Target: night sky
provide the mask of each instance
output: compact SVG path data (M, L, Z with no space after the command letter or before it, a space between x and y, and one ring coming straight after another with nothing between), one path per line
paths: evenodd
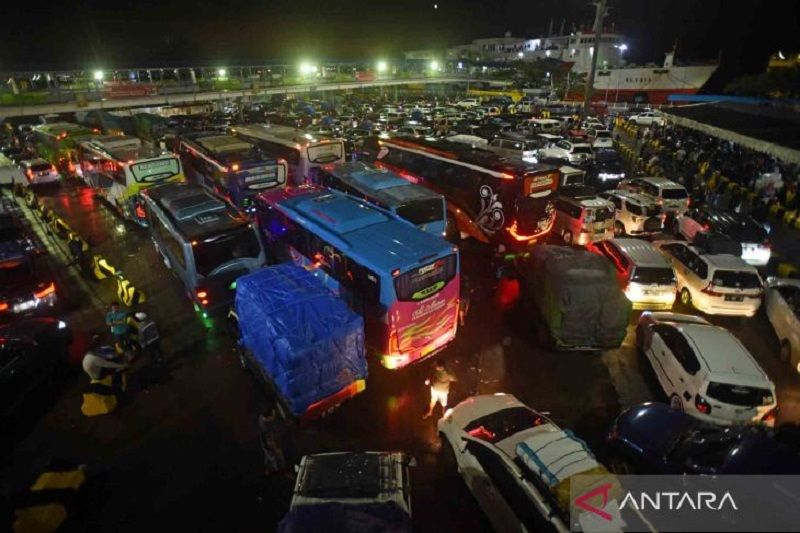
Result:
M565 29L592 23L593 7L587 0L427 0L360 1L354 0L295 0L202 2L183 0L94 1L15 3L4 7L0 70L63 67L153 66L166 63L223 65L281 58L291 62L320 58L363 59L399 56L403 50L443 46L467 42L473 38L503 35L505 31L533 37L546 31L552 18L556 31L565 19ZM659 61L678 38L680 59L688 60L716 59L722 50L723 77L762 70L768 55L776 49L800 50L800 2L783 0L610 0L608 22L615 22L617 30L629 36L629 59L639 62Z

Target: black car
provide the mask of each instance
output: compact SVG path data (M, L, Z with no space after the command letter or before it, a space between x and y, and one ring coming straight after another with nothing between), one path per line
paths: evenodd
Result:
M608 436L608 442L615 455L611 462L612 469L620 473L628 473L632 470L644 474L702 474L707 475L730 474L800 474L800 456L794 448L774 438L763 428L749 426L720 427L700 420L682 411L675 410L663 403L645 403L628 409L618 416Z
M57 379L66 367L69 347L72 341L72 334L65 322L51 317L28 317L19 319L13 323L0 326L0 418L4 426L23 413L25 406L37 397L38 393L52 391Z
M594 158L587 169L586 182L602 190L614 189L620 181L626 177L626 172L621 158L617 151L612 149L602 149L595 152Z
M35 314L50 313L56 306L58 299L55 282L51 272L44 265L41 257L27 251L19 241L11 240L0 243L0 321L8 321L17 316Z

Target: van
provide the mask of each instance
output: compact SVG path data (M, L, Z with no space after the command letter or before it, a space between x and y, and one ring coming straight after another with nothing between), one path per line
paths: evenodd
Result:
M636 310L668 310L672 308L676 297L677 281L672 265L650 242L638 239L626 238L617 238L597 243L594 247L599 253L609 259L616 269L618 278L626 296Z
M690 205L690 199L687 189L680 184L663 177L642 177L621 181L618 187L640 193L651 198L657 204L662 208L664 214L672 216L685 214L688 210Z
M542 133L547 133L556 134L560 132L562 124L561 121L554 119L533 119L532 122L536 130Z
M626 235L652 235L663 231L664 216L660 207L648 197L638 193L618 189L601 193L599 196L611 201L615 207L615 236L620 237Z
M556 201L556 217L552 233L560 236L566 245L583 245L613 238L614 232L614 205L607 200L597 197L592 189L584 186L568 186L559 189L559 195Z
M499 137L492 140L488 145L488 149L502 156L523 161L534 163L538 161L536 157L538 146L533 141L517 138L518 139Z

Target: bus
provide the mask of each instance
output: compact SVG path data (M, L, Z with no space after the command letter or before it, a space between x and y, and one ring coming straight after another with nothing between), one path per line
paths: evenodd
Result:
M439 236L445 236L446 204L443 196L435 193L424 187L414 184L387 170L362 162L351 162L341 164L323 166L320 175L321 184L329 188L341 191L363 199L382 208L432 234Z
M456 241L463 236L470 236L482 242L494 245L501 251L507 249L519 251L543 239L551 230L555 220L555 195L559 182L559 169L555 166L535 164L506 159L492 152L445 140L396 138L384 139L372 137L365 141L364 150L366 158L378 166L393 171L413 183L421 184L444 196L447 202L447 235L449 240Z
M77 172L77 147L79 142L100 134L100 130L66 122L54 122L33 127L33 137L34 149L38 155L53 164L63 176L75 176Z
M353 310L364 317L367 346L380 356L382 365L390 369L400 368L439 352L453 340L456 334L459 297L459 250L440 237L433 236L373 205L349 195L315 186L301 186L263 193L256 199L256 217L270 260L295 263L315 271L331 290L344 299Z
M297 185L319 183L318 175L321 165L341 163L345 162L345 148L343 139L330 138L306 132L289 126L262 124L250 124L231 128L231 133L240 138L256 144L266 153L286 160L289 166L290 183Z
M181 163L177 156L145 144L137 137L122 135L118 136L100 136L78 143L77 156L78 162L77 173L93 189L120 213L125 218L143 226L147 223L145 211L140 196L142 190L156 185L184 180Z
M228 135L215 132L187 133L179 139L178 150L188 180L205 186L211 190L229 199L233 204L249 213L252 212L252 201L256 194L266 189L285 186L287 181L287 165L284 159L271 157L250 142Z
M205 313L229 307L235 295L235 283L237 278L262 267L265 262L265 254L253 224L243 213L224 198L197 184L183 183L169 183L145 189L142 193L149 228L154 245L166 265L181 281L187 294L197 310Z

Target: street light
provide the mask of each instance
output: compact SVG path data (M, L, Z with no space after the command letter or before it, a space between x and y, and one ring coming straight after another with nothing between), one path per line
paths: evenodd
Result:
M430 69L434 71L440 70L439 69L439 65L438 61L434 60L433 59L430 63Z
M104 75L103 71L99 70L95 71L94 70L93 76L95 81L101 81L104 79Z
M219 68L217 72L219 78L225 78L227 74L227 72L225 68Z
M619 47L618 47L621 53L625 52L628 48L628 46L627 45L623 43L624 44L620 44Z
M377 64L377 71L380 73L385 73L388 69L388 63L385 61L379 61Z
M317 72L317 67L314 65L305 62L300 64L299 69L299 70L302 75L313 74Z
M524 53L521 51L519 52L518 52L517 56L518 58L522 58L524 57Z

